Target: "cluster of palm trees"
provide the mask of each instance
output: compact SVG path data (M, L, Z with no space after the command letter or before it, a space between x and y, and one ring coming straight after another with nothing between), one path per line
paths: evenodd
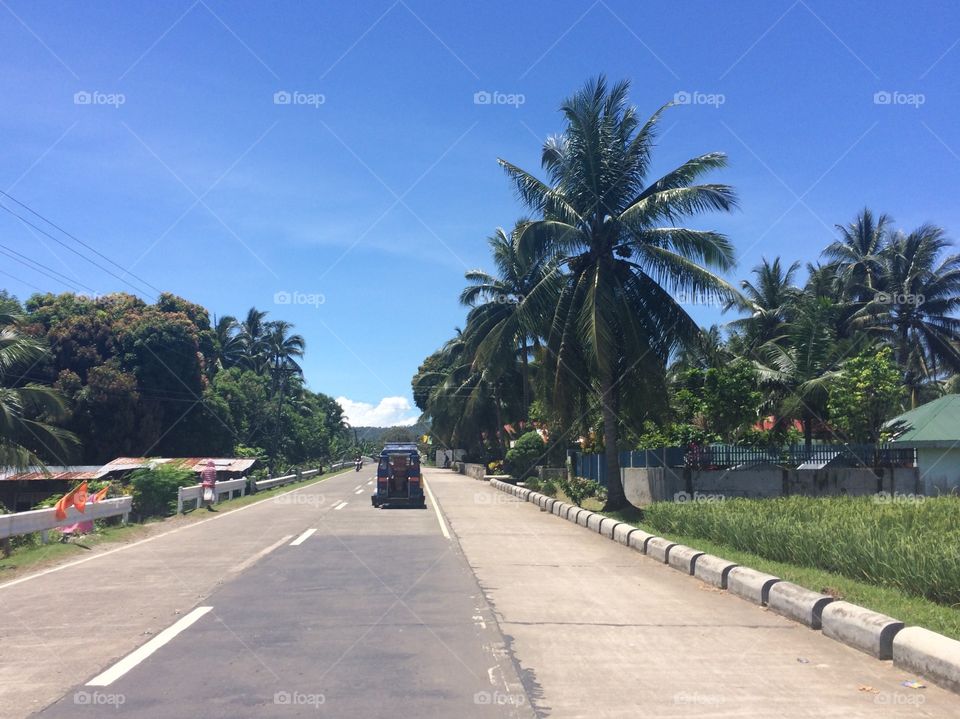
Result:
M239 322L234 316L223 316L216 320L214 327L217 343L216 370L237 367L253 370L259 374L277 374L289 371L300 373L301 369L297 361L304 356L305 340L301 335L292 333L293 325L285 320L267 320L267 312L251 308L243 320Z
M737 206L736 194L728 185L705 182L705 175L726 166L726 157L717 151L697 156L655 180L649 180L655 135L666 105L643 122L628 103L628 82L610 84L599 76L561 104L566 128L542 145L543 179L505 160L499 161L530 215L488 239L497 273L469 272L460 300L469 310L464 329L424 361L413 381L414 399L430 421L437 441L487 458L503 456L508 430L518 431L531 421L550 430L549 445L561 449L595 430L607 458L608 509L624 506L618 455L623 439L669 412L670 368L694 361L718 367L737 358L750 363L767 390L774 413L802 418L809 429L823 401L822 388L851 352L871 341L890 343L915 401L949 373L960 370L960 323L951 316L960 301L960 256L942 257L949 243L940 229L926 225L908 234L892 232L890 219L864 211L824 253L825 264L808 267L810 277L802 288L793 284L800 266L765 261L739 291L720 276L734 267L734 249L727 237L715 231L683 227L683 220L708 212L729 212ZM718 328L703 331L686 311L682 297L748 314L731 323L726 340Z
M891 217L865 209L849 224L836 226L840 237L823 249L822 263L806 265L807 278L803 286L796 284L799 262L784 267L780 258L763 262L753 270L754 280L741 283L749 315L730 323L731 333L725 347L726 361L737 356L751 360L774 400L780 400L779 416L800 416L809 443L815 424L827 416L825 405L829 384L850 357L883 344L890 347L902 378L907 405L915 406L950 389L953 376L960 371L960 321L953 316L960 307L960 255L949 253L951 245L941 228L926 224L910 232L894 231Z

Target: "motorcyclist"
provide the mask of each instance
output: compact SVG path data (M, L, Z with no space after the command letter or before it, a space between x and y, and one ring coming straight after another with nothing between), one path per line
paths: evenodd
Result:
M355 471L360 471L361 467L362 469L363 463L362 456L358 453L355 458Z

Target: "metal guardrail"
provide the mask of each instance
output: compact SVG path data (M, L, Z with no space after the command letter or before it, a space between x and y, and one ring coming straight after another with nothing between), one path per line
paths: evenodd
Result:
M55 507L3 515L0 515L0 541L15 536L40 532L45 544L47 531L79 522L121 516L123 523L127 522L132 506L132 497L126 496L86 504L85 510L82 514L73 507L68 507L66 519L62 520L57 519Z
M178 488L177 509L177 514L184 513L184 502L194 501L195 505L194 509L199 509L202 503L203 489L201 484ZM239 490L241 498L246 494L247 486L247 479L244 477L236 479L216 482L214 487L215 495L215 503L220 500L221 495L226 494L233 499L233 493Z

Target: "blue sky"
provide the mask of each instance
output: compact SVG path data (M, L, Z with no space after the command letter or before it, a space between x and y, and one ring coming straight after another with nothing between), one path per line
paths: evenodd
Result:
M809 261L864 204L892 215L901 229L933 221L957 239L960 220L956 196L960 171L960 126L956 123L960 69L960 9L950 2L587 2L493 2L470 4L417 0L339 3L197 1L84 3L0 1L0 187L151 284L201 303L214 313L242 315L252 304L295 323L308 342L305 373L312 388L343 398L354 423L389 423L415 417L408 384L420 361L462 325L465 312L456 302L466 268L488 267L485 238L499 225L509 227L523 212L495 160L499 156L536 171L542 139L561 128L558 103L596 73L633 80L632 100L645 115L676 96L691 101L668 111L653 168L657 176L697 153L727 151L732 167L713 178L736 186L742 208L732 215L700 217L693 224L729 233L739 252L738 280L764 256ZM100 293L132 289L0 211L0 242ZM0 285L23 298L37 290L62 291L72 287L0 257ZM722 319L716 308L691 306L690 312L705 324ZM481 92L494 93L513 104L474 102Z

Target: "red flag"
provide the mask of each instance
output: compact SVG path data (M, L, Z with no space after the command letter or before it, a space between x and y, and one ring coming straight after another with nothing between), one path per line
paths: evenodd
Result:
M86 494L86 481L66 493L55 505L55 515L58 520L65 520L67 516L67 508L72 505L77 507L77 495L81 489L83 492L83 502L85 502Z
M111 485L107 484L101 489L93 495L91 502L98 502L105 499Z

